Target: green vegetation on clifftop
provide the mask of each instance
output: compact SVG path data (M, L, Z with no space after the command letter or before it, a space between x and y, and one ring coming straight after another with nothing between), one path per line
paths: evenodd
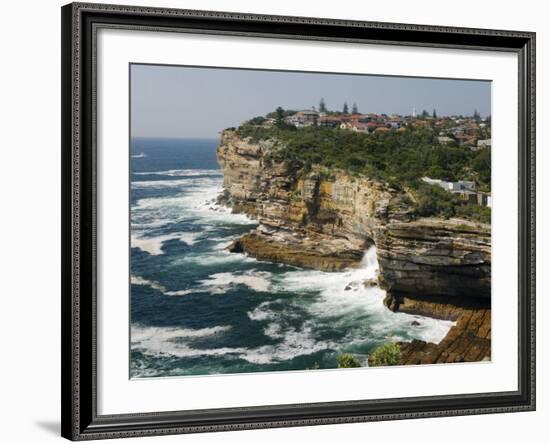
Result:
M279 149L272 155L278 160L284 160L296 171L307 173L315 165L321 165L331 169L340 169L359 176L366 176L383 182L397 190L409 190L415 199L417 214L423 216L460 217L486 223L490 221L491 209L462 201L456 196L436 186L426 184L420 179L425 176L446 181L468 180L475 181L479 190L490 191L490 150L472 151L469 147L438 144L432 128L410 128L400 131L375 132L370 134L346 130L313 126L301 128L256 126L247 123L237 128L237 134L243 138L248 138L253 143L263 140L271 139L279 142Z

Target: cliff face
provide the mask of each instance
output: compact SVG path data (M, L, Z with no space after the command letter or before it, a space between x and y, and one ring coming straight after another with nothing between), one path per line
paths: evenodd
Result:
M365 249L373 242L376 246L380 270L379 283L388 293L386 304L394 310L405 309L410 298L424 300L427 305L432 298L443 298L459 305L470 299L489 301L491 260L490 237L490 226L461 220L413 219L410 198L405 193L392 190L381 183L364 177L354 177L344 172L330 172L331 176L316 167L306 174L292 169L288 164L276 159L277 146L271 140L253 143L240 139L234 131L225 130L216 154L224 174L224 195L221 199L236 212L244 212L257 218L260 224L257 230L235 242L231 247L233 251L244 251L259 258L326 270L336 270L359 264Z

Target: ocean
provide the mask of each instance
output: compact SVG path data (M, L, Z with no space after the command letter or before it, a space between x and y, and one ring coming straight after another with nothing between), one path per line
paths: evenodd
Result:
M130 376L137 378L337 368L336 357L342 353L351 353L366 365L369 352L378 345L390 341L408 341L415 339L439 343L454 323L389 311L382 302L386 292L377 287L365 288L361 282L376 275L378 267L374 246L366 251L360 268L330 273L256 260L243 254L230 253L224 248L233 240L253 229L258 223L245 215L231 214L230 209L216 205L216 198L222 190L223 176L215 159L218 140L196 139L159 139L133 138L131 145L131 283Z

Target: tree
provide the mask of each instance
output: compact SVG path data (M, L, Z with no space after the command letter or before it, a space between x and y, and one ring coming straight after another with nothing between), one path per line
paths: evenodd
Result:
M427 110L424 109L422 112L421 116L423 117L421 118L425 118L429 116L429 112L428 114Z
M321 98L319 105L319 112L326 112L327 110L325 103L324 98Z
M437 116L435 108L433 110L432 116L434 119L438 117Z
M477 109L475 109L474 111L473 118L477 121L481 119L479 118L481 118L479 113Z
M276 126L280 128L280 127L284 126L285 121L284 120L284 110L280 105L276 110L276 115L275 122Z
M343 106L343 112L344 114L348 114L349 112L349 110L347 102L345 102Z
M421 216L426 217L439 215L445 218L449 218L455 216L455 208L457 205L457 199L453 194L438 186L424 183L421 183L416 190L416 200L415 205L416 213ZM433 167L431 172L441 176L443 172L441 171L436 171L437 167Z
M259 125L263 124L266 120L263 116L258 116L249 120L248 123L252 125Z
M472 161L472 169L477 173L479 180L486 184L490 184L491 178L491 149L481 149L476 155Z
M359 113L358 108L356 103L354 103L352 107L352 114L357 114Z

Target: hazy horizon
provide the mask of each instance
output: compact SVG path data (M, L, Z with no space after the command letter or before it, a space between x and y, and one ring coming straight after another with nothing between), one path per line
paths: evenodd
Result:
M131 137L215 139L224 128L236 126L247 119L273 111L279 106L294 110L318 108L320 99L324 99L327 108L332 111L341 111L345 101L351 109L355 102L360 113L369 113L411 115L414 106L418 115L425 109L430 113L435 109L438 116L461 115L472 115L475 109L484 117L491 114L491 82L486 80L463 80L347 74L312 73L288 71L274 71L222 68L207 68L175 66L131 64Z

